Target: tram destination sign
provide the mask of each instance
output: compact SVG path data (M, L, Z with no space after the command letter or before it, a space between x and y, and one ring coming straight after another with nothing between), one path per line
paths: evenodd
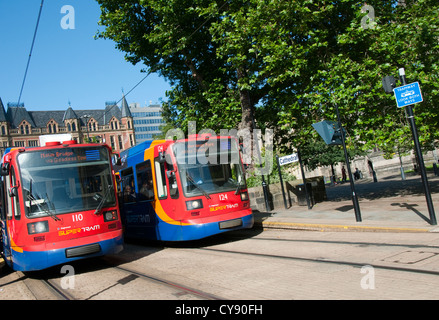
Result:
M297 152L292 154L287 156L279 157L279 163L281 166L284 165L296 162L300 161L299 160Z

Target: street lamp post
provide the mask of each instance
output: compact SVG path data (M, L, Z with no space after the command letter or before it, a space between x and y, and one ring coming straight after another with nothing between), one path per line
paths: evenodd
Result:
M88 141L90 141L89 132L88 125L88 121L86 120L85 124L86 124L87 137ZM84 115L80 117L80 119L88 119L92 117L89 115Z

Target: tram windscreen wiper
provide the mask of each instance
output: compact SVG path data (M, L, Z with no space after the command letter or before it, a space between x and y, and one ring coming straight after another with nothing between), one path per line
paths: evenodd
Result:
M211 198L207 192L200 186L199 186L189 174L190 173L186 172L186 176L191 183L202 192L202 193L207 199L211 199Z
M95 215L99 214L102 209L102 208L110 193L110 189L112 188L112 185L109 184L107 187L106 193L105 193L97 207L94 213ZM94 197L99 198L97 197L102 197L98 194L97 193Z
M32 201L36 204L40 211L44 212L45 213L56 221L60 221L61 219L54 213L48 208L46 209L41 206L38 200L42 200L41 199L37 199L31 194L30 193L27 197L29 201L31 208L32 202ZM48 198L47 199L49 202ZM47 194L46 195L47 197Z
M238 181L237 189L236 190L234 194L237 195L241 189L242 186L240 181Z

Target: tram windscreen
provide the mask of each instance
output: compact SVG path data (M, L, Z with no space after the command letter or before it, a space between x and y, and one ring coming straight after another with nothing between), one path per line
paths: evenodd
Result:
M48 215L89 210L93 210L99 206L112 206L116 205L108 149L99 145L98 147L77 147L22 152L18 157L19 168L21 175L21 184L27 217L38 217Z
M197 140L186 142L178 142L174 144L173 151L176 159L184 194L189 197L231 191L246 187L245 177L236 140L228 138L220 138L222 139Z

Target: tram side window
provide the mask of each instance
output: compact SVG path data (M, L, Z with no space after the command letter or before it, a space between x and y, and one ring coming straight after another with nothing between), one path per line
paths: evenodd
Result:
M11 179L11 189L10 189L13 197L14 207L15 219L20 219L21 217L20 205L19 200L19 196L17 180L16 179L14 169L15 168L11 167L10 175Z
M10 181L10 177L8 176L4 178L4 196L6 200L5 202L5 206L6 216L8 220L12 219L13 212L12 211L12 200L9 193L10 185L11 187Z
M157 185L157 195L159 199L163 199L167 197L167 190L166 185L165 172L164 163L160 163L158 159L159 158L155 159L155 169Z
M173 166L171 161L168 161L168 169L167 174L169 182L170 191L170 195L172 199L177 199L179 196L177 181L175 174L174 166Z
M1 220L6 220L7 204L4 191L5 190L5 186L4 181L1 181L0 179L0 194L1 200L0 198L1 209L0 207Z
M121 181L123 193L123 201L126 203L134 202L136 201L136 197L134 180L134 176L132 167L126 169L121 172Z
M154 200L154 195L152 179L152 171L150 159L146 161L141 163L136 166L137 181L139 193L138 194L138 201L149 201Z

